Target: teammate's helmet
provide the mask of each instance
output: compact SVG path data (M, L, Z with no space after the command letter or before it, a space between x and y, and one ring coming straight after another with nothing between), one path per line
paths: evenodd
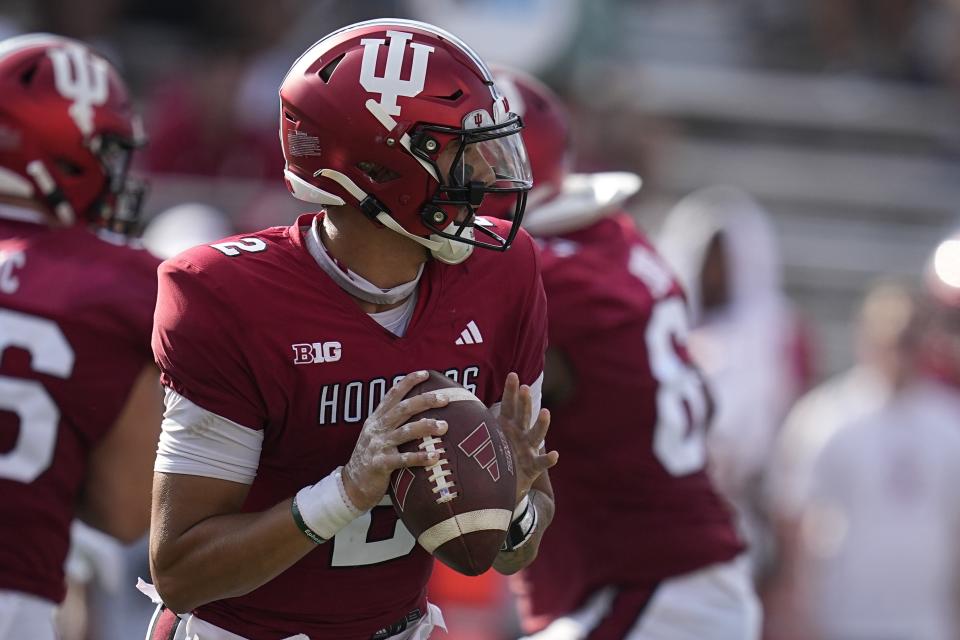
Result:
M570 171L573 157L572 136L569 114L558 96L540 81L525 72L496 65L491 65L495 82L506 96L511 111L524 119L523 137L529 158L535 186L529 197L529 207L536 207L558 195L562 191L564 179Z
M507 111L507 102L495 87L489 69L470 48L453 35L426 23L397 19L382 19L354 24L333 32L313 45L290 68L280 88L280 133L286 165L285 178L291 193L300 200L326 205L352 205L379 223L429 248L435 257L450 264L464 261L475 246L506 250L518 231L532 179L520 132L521 118ZM504 238L481 217L491 205L489 194L513 199L513 224Z
M139 119L133 114L127 89L112 65L81 42L48 34L30 34L0 41L0 199L11 202L31 200L40 205L61 224L93 224L125 232L137 219L143 187L127 177L132 150L145 141Z

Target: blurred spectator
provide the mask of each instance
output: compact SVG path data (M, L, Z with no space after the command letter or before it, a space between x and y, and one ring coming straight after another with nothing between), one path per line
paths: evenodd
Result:
M905 377L909 355L907 334L911 329L912 304L902 285L890 282L875 285L863 300L856 323L857 364L815 388L799 400L790 412L780 433L768 472L770 505L778 536L778 567L772 585L766 594L767 626L773 638L792 637L788 631L796 628L804 619L796 589L800 564L803 559L800 536L800 522L814 479L814 464L824 446L842 427L878 410L887 400L898 382Z
M896 347L889 352L882 371L889 391L879 406L858 416L863 406L853 405L846 420L837 421L835 431L811 460L809 486L799 496L800 527L796 541L796 593L798 611L806 620L804 638L838 639L897 638L932 640L958 638L956 592L958 573L957 537L960 533L960 497L956 491L960 478L960 398L954 390L921 374L924 315L917 297L904 289L888 289L872 295L873 308L865 308L880 326L885 326Z
M767 215L749 195L734 187L714 186L693 193L676 205L666 218L660 237L660 246L667 261L674 266L688 294L694 328L690 338L690 350L710 382L716 401L716 415L707 439L712 475L719 489L734 503L757 570L763 569L771 557L770 536L760 504L760 481L773 445L776 432L791 404L809 383L812 369L807 338L798 317L782 291L778 249Z
M841 69L853 67L898 76L909 75L913 61L907 46L911 28L924 2L920 0L885 0L869 2L862 0L816 0L811 5L816 42L828 65Z
M904 343L913 310L902 285L890 282L875 285L865 298L858 315L856 332L857 362L852 368L834 377L812 390L800 399L789 413L779 437L769 477L773 508L778 517L793 521L799 516L800 500L809 492L811 465L824 445L842 425L876 410L886 401L899 379L905 376L907 352Z
M875 76L890 80L925 82L949 81L956 73L958 50L956 43L959 5L953 0L818 0L808 3L799 3L788 0L748 0L743 9L743 19L752 26L751 35L759 45L757 58L768 66Z
M34 0L31 4L36 28L90 42L97 42L109 37L113 31L119 28L119 22L123 15L125 4L123 0L88 0L81 3L70 0Z
M151 133L151 142L143 155L143 166L151 172L186 174L201 176L264 179L277 177L282 173L283 161L275 130L277 122L263 123L263 128L243 125L240 118L243 106L238 100L238 92L244 77L247 61L232 51L211 46L197 52L185 67L161 84L150 99L146 125Z

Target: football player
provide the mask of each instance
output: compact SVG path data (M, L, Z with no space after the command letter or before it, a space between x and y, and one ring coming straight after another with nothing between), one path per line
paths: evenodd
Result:
M74 516L124 542L134 541L146 531L149 519L150 471L161 418L161 392L150 348L150 330L156 293L156 258L130 244L121 232L135 224L141 189L127 175L132 150L144 140L124 83L109 62L80 42L44 34L32 34L0 41L0 379L0 638L53 639L53 611L64 596L64 565Z
M524 627L535 638L591 639L757 638L759 629L759 609L729 512L705 474L705 432L713 408L706 388L686 349L687 319L684 295L675 277L620 205L641 186L637 175L620 173L571 174L569 119L557 96L534 78L520 72L497 69L495 76L513 111L521 115L536 185L524 225L539 241L549 316L549 337L543 399L552 412L551 445L566 456L551 476L559 506L548 537L541 543L538 562L525 569L516 583Z
M445 401L434 393L404 397L431 369L442 371L498 410L514 451L518 484L517 507L495 569L513 573L532 561L554 508L546 470L558 454L541 452L550 414L538 408L546 337L546 307L534 244L519 227L531 181L517 116L510 114L485 64L458 37L424 23L385 18L351 25L320 39L292 65L280 87L280 134L286 163L285 180L294 197L324 207L292 223L190 249L162 264L153 345L166 387L166 411L155 470L151 550L152 573L162 603L151 634L158 639L180 624L190 638L423 638L444 621L425 596L432 560L398 519L385 492L393 469L434 465L440 452L398 453L399 444L445 433L446 423L414 416ZM481 216L493 196L512 199L513 223Z

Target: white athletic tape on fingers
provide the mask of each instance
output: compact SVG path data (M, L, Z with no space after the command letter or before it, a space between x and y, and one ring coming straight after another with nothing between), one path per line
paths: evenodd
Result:
M462 535L474 532L490 530L505 531L509 528L512 512L505 509L483 509L455 515L429 528L418 537L418 542L428 553L432 553L438 547Z
M445 388L436 390L432 392L441 398L445 398L448 402L469 401L475 401L483 404L481 400L467 389L458 387L453 387L451 388Z

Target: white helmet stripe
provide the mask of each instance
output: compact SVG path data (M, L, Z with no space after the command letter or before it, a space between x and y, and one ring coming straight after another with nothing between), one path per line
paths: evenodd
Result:
M396 26L422 30L433 33L450 42L458 48L479 67L484 75L484 80L493 83L492 74L486 64L469 46L456 36L441 28L419 21L404 19L374 19L348 25L329 34L316 42L301 55L293 64L283 80L292 73L302 74L315 61L315 57L310 54L319 44L346 31L371 26L379 26L385 29Z
M76 46L76 42L63 37L47 33L38 33L12 37L4 40L0 41L0 58L26 48L36 46Z

